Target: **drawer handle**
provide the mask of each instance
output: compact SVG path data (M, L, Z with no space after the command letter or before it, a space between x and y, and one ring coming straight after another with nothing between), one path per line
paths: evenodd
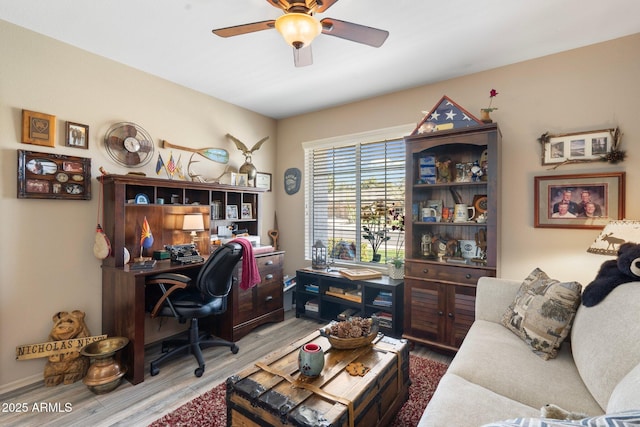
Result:
M266 280L270 280L273 279L274 275L273 277L273 274L267 274L265 277Z
M472 275L468 273L467 273L465 277L467 278L465 279L471 279Z
M427 274L429 271L429 269L425 268L424 270L423 268L423 273Z
M273 260L269 260L265 262L265 265L273 265Z
M439 316L443 316L445 314L441 311L439 311L438 314Z
M273 300L273 296L270 295L266 297L265 300L266 301L268 302Z
M449 318L454 318L454 314L451 312L449 312L448 315Z

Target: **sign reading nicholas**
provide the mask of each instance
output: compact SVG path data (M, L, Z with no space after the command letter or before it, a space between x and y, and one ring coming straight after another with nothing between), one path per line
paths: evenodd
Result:
M47 342L38 344L33 344L16 347L16 360L25 360L46 357L53 355L75 352L79 352L82 348L91 343L106 339L108 335L100 335L81 338Z

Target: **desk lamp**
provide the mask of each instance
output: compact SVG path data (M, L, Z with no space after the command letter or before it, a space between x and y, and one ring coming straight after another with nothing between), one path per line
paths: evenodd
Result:
M188 214L184 215L182 230L185 231L190 231L191 241L192 244L195 244L197 237L197 231L204 231L204 223L202 214L198 213Z
M608 223L600 234L588 248L587 252L604 255L618 256L617 252L621 244L628 242L633 243L640 243L640 221L626 220L615 220Z

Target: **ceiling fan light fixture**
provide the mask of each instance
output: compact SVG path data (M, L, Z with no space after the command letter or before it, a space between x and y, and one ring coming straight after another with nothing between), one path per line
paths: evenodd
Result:
M310 45L313 40L322 32L322 24L312 16L304 13L286 13L276 19L275 26L278 31L283 37L287 43L297 49Z

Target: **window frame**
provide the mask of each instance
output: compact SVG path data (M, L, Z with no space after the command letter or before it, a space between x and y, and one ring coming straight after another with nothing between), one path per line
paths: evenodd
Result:
M304 233L305 237L304 248L305 260L311 260L311 248L318 238L314 233L312 221L314 206L313 187L314 179L313 156L314 150L323 149L336 149L351 146L358 146L370 143L383 142L398 140L402 141L406 135L410 134L415 127L414 123L381 129L304 142L302 144L304 155L304 200L305 206ZM328 259L337 263L352 265L356 264L377 265L364 261L360 261L361 256L359 247L362 247L362 240L361 225L358 218L358 225L355 232L356 236L356 247L356 252L354 261L333 260L330 255L331 247L327 247ZM355 152L357 177L356 186L356 205L361 204L360 173L360 152L359 148ZM360 206L356 206L359 219ZM322 241L326 246L330 242ZM395 245L396 241L388 244Z

